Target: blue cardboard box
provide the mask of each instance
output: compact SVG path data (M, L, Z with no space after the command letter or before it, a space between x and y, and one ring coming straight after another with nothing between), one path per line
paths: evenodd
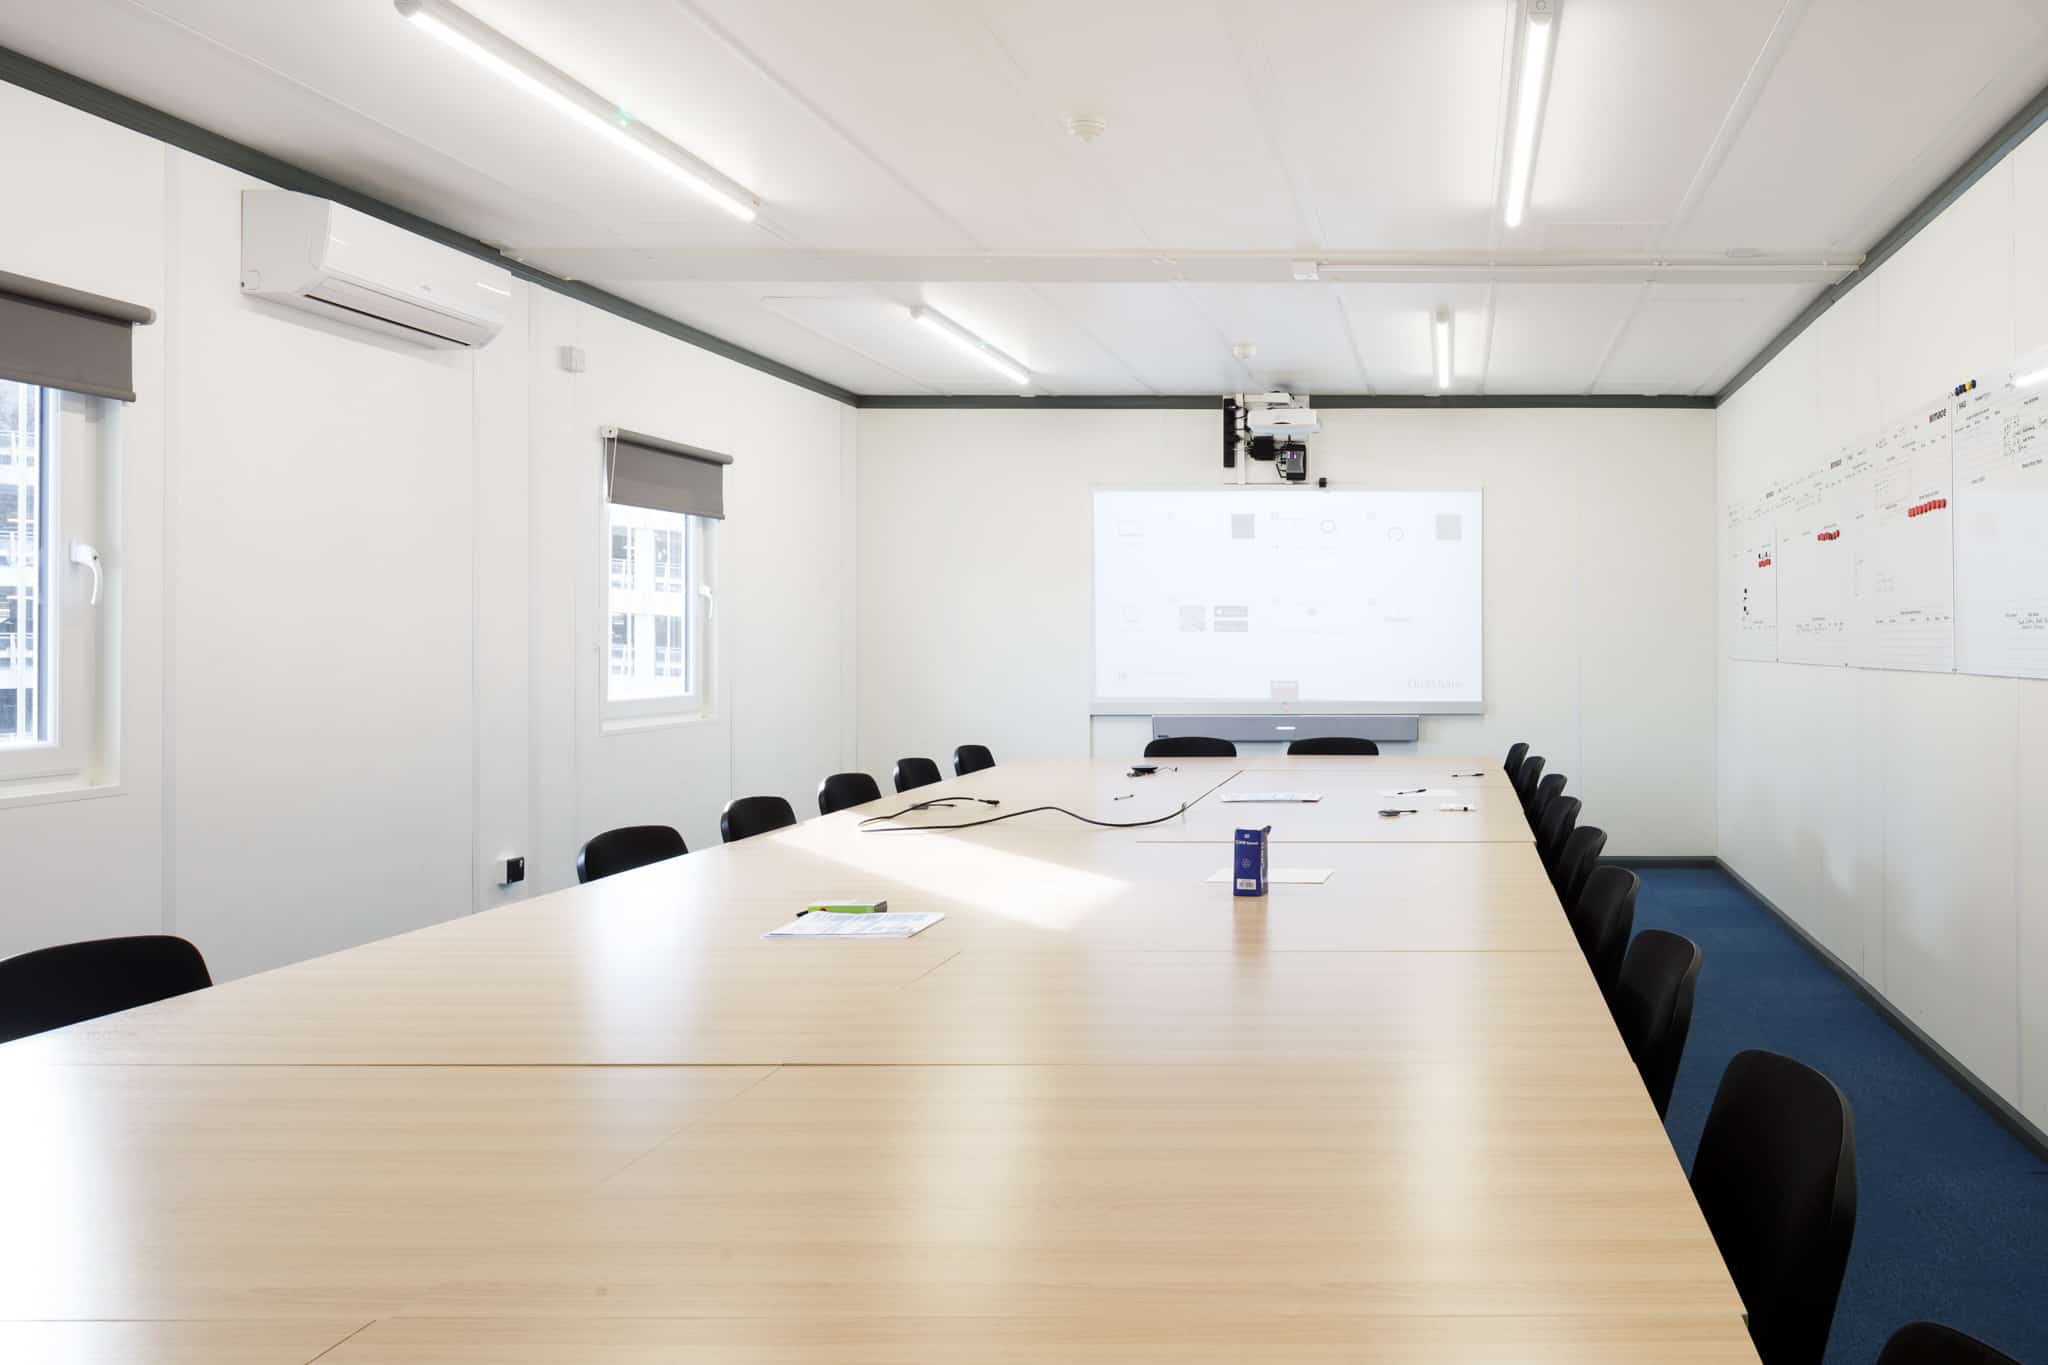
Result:
M1267 845L1271 826L1254 829L1238 829L1235 834L1233 884L1234 895L1242 897L1260 897L1267 894Z

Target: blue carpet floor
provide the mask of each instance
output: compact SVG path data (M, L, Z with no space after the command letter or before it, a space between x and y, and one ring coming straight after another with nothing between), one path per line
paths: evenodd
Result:
M1827 1356L1827 1365L1872 1365L1890 1332L1914 1318L1937 1320L1980 1337L2028 1365L2048 1365L2048 1168L1780 922L1719 869L1643 867L1635 928L1663 928L1690 936L1705 953L1691 1032L1668 1115L1667 1128L1680 1158L1689 1169L1715 1088L1729 1059L1747 1047L1787 1054L1826 1073L1850 1098L1857 1130L1859 1211L1851 1256Z

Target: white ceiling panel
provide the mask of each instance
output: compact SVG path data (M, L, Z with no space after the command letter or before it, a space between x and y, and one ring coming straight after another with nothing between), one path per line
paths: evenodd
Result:
M1614 393L1679 394L1713 390L1735 367L1759 350L1815 295L1813 286L1691 286L1650 285L1598 379L1596 391Z
M1349 322L1337 291L1321 284L1241 285L1202 284L1180 286L1191 307L1233 345L1250 341L1258 350L1246 365L1257 384L1316 392L1362 392L1367 379L1352 349Z
M2048 39L2037 8L2018 0L1812 0L1770 79L1678 242L1697 249L1866 248L2048 78Z
M1783 0L1726 0L1706 5L1693 0L1569 0L1561 7L1552 81L1524 233L1544 233L1547 245L1568 245L1559 224L1612 225L1637 250L1651 247L1641 229L1659 227L1675 212L1783 5ZM1570 245L1607 245L1584 235Z
M1453 325L1453 384L1447 392L1476 392L1488 345L1490 287L1482 284L1439 284L1389 285L1341 285L1341 293L1371 391L1382 393L1437 393L1434 370L1434 316L1439 307L1451 310Z
M926 300L1030 366L1041 393L1208 393L1272 384L1319 392L1433 393L1428 314L1454 309L1459 391L1710 393L2048 79L2048 0L1724 0L1566 0L1528 224L1506 234L1498 208L1518 0L1047 0L1031 7L970 0L458 0L479 17L744 183L764 200L760 224L741 225L578 130L403 22L389 0L0 0L0 43L859 393L1008 393L1012 386L903 320L905 305ZM1102 136L1084 142L1067 125L1078 114L1102 118Z
M1642 289L1638 285L1503 284L1495 288L1493 324L1485 374L1485 392L1523 394L1587 391Z
M1510 7L1501 0L1258 0L1223 0L1235 33L1267 87L1280 154L1300 182L1320 247L1332 251L1484 248L1493 230Z

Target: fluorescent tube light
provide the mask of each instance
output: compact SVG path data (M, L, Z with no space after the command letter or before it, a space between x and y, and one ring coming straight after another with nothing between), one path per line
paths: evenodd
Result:
M2017 388L2029 388L2037 386L2044 382L2048 382L2048 367L2042 367L2014 377L2012 383Z
M1448 308L1439 308L1433 317L1435 370L1436 384L1439 390L1447 390L1451 387L1453 375L1452 368L1453 351L1452 314Z
M919 306L909 309L913 320L942 336L1015 384L1025 386L1030 383L1031 375L1027 369L954 321L926 307Z
M445 0L394 0L396 10L408 20L520 89L595 132L744 221L752 222L758 214L758 200L749 191L682 147L660 135L611 102Z
M1558 0L1530 0L1524 14L1520 68L1510 146L1510 162L1504 216L1507 227L1520 227L1527 208L1548 81L1557 20Z

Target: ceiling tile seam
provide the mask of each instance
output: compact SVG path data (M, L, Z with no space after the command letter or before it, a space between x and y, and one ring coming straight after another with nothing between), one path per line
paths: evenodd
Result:
M1106 342L1085 322L1070 312L1068 305L1048 295L1042 284L1025 284L1024 288L1047 308L1084 337L1123 371L1140 389L1153 394L1161 391L1117 350Z
M922 190L905 173L852 132L848 126L799 89L741 39L708 14L696 0L671 0L687 17L757 75L778 90L920 204L973 251L987 248L964 224Z
M583 225L589 231L621 248L631 245L603 223L590 217L574 202L535 195L531 191L510 184L439 149L423 139L395 127L345 101L324 92L291 75L140 0L120 0L123 4L293 89L300 91L323 105L369 125L451 167L455 167L500 190L512 200L538 201ZM485 244L503 250L503 244L494 242Z
M1208 326L1217 339L1221 353L1229 355L1234 365L1243 375L1248 386L1256 388L1260 382L1257 374L1246 359L1237 354L1236 345L1214 315L1209 312L1186 279L1177 262L1171 264L1175 294L1192 313Z
M1901 184L1925 178L1924 167L1937 163L1941 152L1953 146L1965 128L1981 110L1989 92L2006 88L2016 73L2027 69L2029 53L2022 49L1999 74L1985 81L1955 113L1944 128L1929 137L1906 165L1898 170L1851 215L1848 221L1854 226L1842 236L1851 241L1862 241L1879 234L1881 229L1873 231L1870 224L1886 215L1885 204L1896 201L1896 191Z
M1370 369L1366 363L1359 341L1347 294L1341 288L1330 291L1345 332L1347 342L1360 382L1362 392L1369 394L1375 391Z
M1650 289L1650 284L1646 281L1639 284L1627 310L1612 333L1601 355L1583 392L1591 393L1597 390L1606 369L1639 315Z
M1054 159L1065 164L1078 183L1094 185L1099 196L1114 204L1135 237L1144 243L1145 251L1161 250L1123 190L1120 179L1097 168L1084 154L1085 144L1067 133L1053 101L1046 99L1000 34L990 24L978 5L973 12L973 23L1005 72L1013 93L1025 110L1029 123L1054 136L1051 145L1055 148Z
M1853 289L1875 276L1885 262L1928 226L1980 179L1994 169L2048 121L2048 86L2044 86L2024 105L1866 252L1859 267L1834 285L1827 286L1716 393L1715 404L1723 404Z
M1656 241L1659 249L1668 248L1685 230L1740 137L1763 94L1770 79L1809 9L1810 0L1786 0L1729 106L1687 188Z
M944 386L921 380L858 346L822 331L800 318L773 307L757 296L754 301L766 311L819 340L866 361L877 368L896 375L906 383L932 394L945 394L950 391ZM746 291L738 283L726 283L727 287L747 298Z
M272 184L328 198L463 254L502 266L520 280L836 402L858 407L861 395L794 366L745 348L675 317L583 282L566 279L532 266L464 232L122 94L0 44L0 81L206 160Z
M1481 395L1488 391L1492 350L1495 337L1497 320L1497 302L1498 284L1488 280L1485 309L1485 328L1477 390Z
M1286 185L1299 228L1309 248L1319 252L1330 248L1321 218L1305 182L1290 162L1282 140L1274 130L1275 111L1266 92L1275 88L1272 69L1261 48L1254 50L1264 26L1256 22L1243 22L1242 8L1218 0L1210 7L1217 22L1223 26L1235 70L1248 103L1254 111L1254 121L1260 137ZM1232 32L1252 34L1250 41L1240 43L1227 40ZM1277 119L1283 126L1287 121L1284 108ZM1277 97L1284 102L1284 92ZM1258 71L1247 69L1254 64Z

